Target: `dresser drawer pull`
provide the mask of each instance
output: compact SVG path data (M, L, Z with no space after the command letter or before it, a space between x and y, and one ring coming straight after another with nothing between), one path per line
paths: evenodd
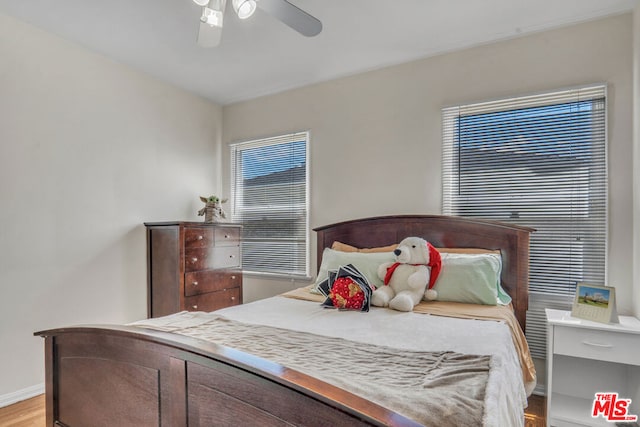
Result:
M192 307L195 311L196 309L197 311L198 307L197 305L193 305Z
M227 234L225 234L224 237L226 239L230 238L231 237Z
M231 301L235 301L235 296L232 296L231 299Z
M198 284L198 281L195 281L193 282L192 283L193 286L198 286L199 282Z
M609 344L605 344L595 343L587 341L583 341L582 343L586 345L591 346L605 348L613 348L613 345Z
M203 238L203 235L198 235L197 238L197 240L203 240L204 236Z
M229 258L233 258L236 256L234 255L229 255Z
M235 280L236 278L235 274L234 276L233 274L231 277L231 280Z
M191 260L192 263L196 263L198 260L198 258L196 257L192 257Z

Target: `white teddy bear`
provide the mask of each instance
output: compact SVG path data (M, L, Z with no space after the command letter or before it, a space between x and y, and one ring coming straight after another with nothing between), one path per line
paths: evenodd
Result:
M374 306L387 307L400 311L408 312L424 298L428 300L433 300L437 298L437 294L433 287L441 268L441 258L439 252L427 241L418 237L408 237L400 242L394 252L396 263L385 263L379 266L378 275L386 284L373 292L371 301Z

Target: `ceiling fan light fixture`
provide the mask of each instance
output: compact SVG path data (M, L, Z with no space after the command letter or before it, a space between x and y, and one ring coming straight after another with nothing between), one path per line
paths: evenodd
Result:
M222 28L223 24L223 11L215 10L208 7L204 7L202 16L201 17L201 21L206 23L211 26L214 26Z
M232 4L234 9L236 13L240 19L246 19L252 16L256 9L256 0L232 0Z

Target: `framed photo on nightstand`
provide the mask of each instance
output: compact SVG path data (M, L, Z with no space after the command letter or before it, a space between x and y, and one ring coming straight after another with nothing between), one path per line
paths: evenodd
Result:
M618 323L618 317L616 307L615 288L611 287L581 283L577 285L571 316L602 323Z

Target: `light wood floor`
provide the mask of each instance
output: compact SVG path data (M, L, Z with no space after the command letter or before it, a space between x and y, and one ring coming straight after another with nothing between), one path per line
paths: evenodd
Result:
M44 395L40 395L35 397L0 409L0 427L41 427L45 426L45 404Z
M41 395L0 409L0 427L45 427L45 408L44 395ZM545 397L532 395L529 399L529 405L526 411L525 418L525 427L545 427Z
M533 395L528 398L528 406L525 412L525 427L546 427L546 400L544 396Z

